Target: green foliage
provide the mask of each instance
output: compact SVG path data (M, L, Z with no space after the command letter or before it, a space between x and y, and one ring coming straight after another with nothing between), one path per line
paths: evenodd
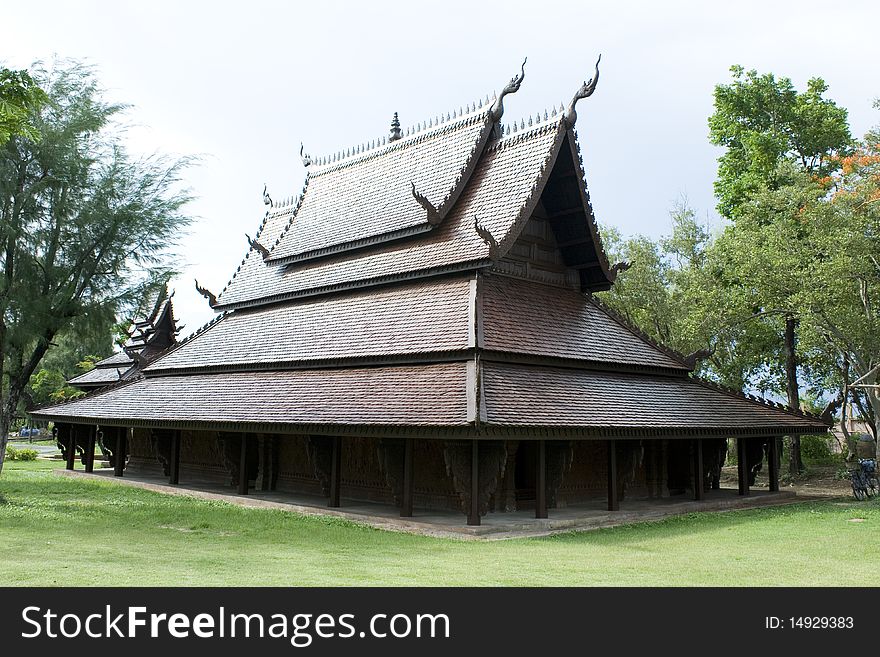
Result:
M5 459L11 461L23 461L21 462L34 461L37 459L38 453L36 450L26 448L20 449L7 445L5 449Z
M47 96L46 103L29 115L39 140L17 135L0 150L0 268L0 365L3 369L0 414L0 430L7 428L23 393L55 340L75 342L85 336L85 347L72 348L68 359L49 368L65 374L88 354L111 352L108 337L118 317L128 315L150 287L169 278L172 251L190 220L183 210L191 196L181 186L181 175L192 159L172 159L159 155L136 159L127 153L118 119L125 106L108 102L91 68L66 60L48 68L36 65L31 75ZM94 336L102 336L106 348L96 348Z
M42 368L32 376L29 387L30 397L30 403L35 407L42 406L63 401L82 396L84 392L67 384L67 379L61 371Z
M33 123L33 115L47 100L46 94L37 84L27 71L16 71L0 67L0 146L4 146L13 136L20 136L32 139L39 139L39 131Z
M733 83L726 85L717 85L715 89L715 111L709 120L711 143L725 147L725 152L719 159L718 175L715 188L719 201L718 210L724 217L737 218L741 207L750 200L753 194L766 187L775 187L777 168L782 161L794 163L803 170L819 177L827 176L834 168L833 157L846 151L852 144L847 118L847 111L823 96L828 87L820 77L809 80L806 92L799 93L788 78L776 79L773 74L760 75L754 69L747 72L740 66L732 66Z
M802 456L805 460L815 464L828 464L835 461L835 455L831 450L828 443L828 439L822 436L802 436L800 442Z
M658 241L639 235L624 240L613 227L602 227L603 243L611 261L625 261L631 264L629 269L621 273L610 291L599 294L600 298L618 311L653 338L674 349L687 354L701 346L700 338L688 325L688 290L691 280L703 265L705 249L709 242L708 230L698 222L692 209L682 200L674 206L670 214L673 226L671 235Z

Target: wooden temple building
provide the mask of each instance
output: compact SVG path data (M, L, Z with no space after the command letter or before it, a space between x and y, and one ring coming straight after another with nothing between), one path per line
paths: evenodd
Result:
M135 316L129 328L128 335L121 351L97 362L93 369L68 380L68 384L86 391L94 390L135 378L143 367L175 343L178 331L173 313L172 300L165 285L158 292L146 301L143 308Z
M549 509L602 499L614 511L622 499L689 495L702 500L706 486L716 486L728 439L738 442L739 493L745 495L766 455L771 489L778 489L779 457L774 436L827 432L828 425L817 417L714 385L693 375L694 362L650 340L595 299L593 293L609 289L624 266L607 262L590 202L575 129L577 101L594 93L599 69L566 107L503 126L503 100L521 86L523 72L497 96L402 130L396 116L386 137L324 159L301 154L308 171L301 195L277 205L263 192L268 211L240 266L219 296L199 287L218 314L214 320L129 375L83 397L33 412L34 417L54 421L72 469L76 448L86 450L98 440L112 455L116 476L129 472L167 477L173 485L198 480L249 490L324 495L334 507L353 499L399 505L403 517L425 509L457 509L476 525L485 513L528 509L545 518Z

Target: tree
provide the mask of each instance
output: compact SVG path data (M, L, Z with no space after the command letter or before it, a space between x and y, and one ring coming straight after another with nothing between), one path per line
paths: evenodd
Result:
M106 101L92 69L75 62L60 62L50 69L36 66L32 77L47 94L47 102L28 117L39 137L16 135L0 150L0 374L0 469L11 422L26 387L55 340L76 325L112 324L117 316L138 301L147 287L169 276L172 249L190 220L184 210L190 195L179 186L182 172L191 162L190 158L171 159L158 155L135 159L126 152L122 131L115 120L126 107Z
M762 75L735 65L731 69L734 80L730 85L718 85L715 90L715 110L709 121L711 142L726 148L720 158L715 186L719 212L733 222L718 246L721 259L734 266L734 274L745 276L741 285L733 285L726 295L730 306L736 309L724 323L741 327L751 320L783 324L779 338L778 361L767 366L770 371L782 371L785 375L785 392L790 406L799 408L798 316L788 305L798 280L789 267L800 265L785 255L793 249L776 239L783 234L798 241L804 238L802 231L793 230L786 212L797 193L791 189L774 198L773 193L791 185L792 177L798 173L821 180L836 172L839 159L853 147L845 110L822 95L829 89L821 78L810 79L805 92L799 93L788 78L777 79L771 74ZM793 435L790 439L790 471L793 476L803 469L798 437ZM764 255L779 267L770 266L760 269L750 265L763 262ZM768 251L768 244L781 245L782 251ZM742 263L743 269L735 269L735 263ZM742 298L732 298L737 291Z
M602 299L656 340L683 353L690 353L703 343L702 336L688 327L689 309L688 290L696 274L704 265L704 252L709 242L709 232L697 220L686 199L680 199L669 212L673 230L669 236L656 241L641 235L623 239L615 228L607 227L602 228L603 243L611 261L628 261L631 267L620 274L611 290L600 294Z
M23 136L32 139L38 139L38 132L31 121L33 115L47 100L46 94L26 71L15 71L0 67L0 146L4 145L14 136Z
M747 72L740 66L731 66L734 81L728 85L717 85L714 94L714 112L709 121L711 142L726 149L720 158L715 190L719 201L718 210L724 217L735 219L754 194L768 187L776 187L774 179L778 165L786 160L808 173L822 178L835 169L834 156L845 153L852 144L846 109L823 97L829 86L820 78L810 79L804 93L798 93L789 77L777 79L771 74L759 75L755 69Z

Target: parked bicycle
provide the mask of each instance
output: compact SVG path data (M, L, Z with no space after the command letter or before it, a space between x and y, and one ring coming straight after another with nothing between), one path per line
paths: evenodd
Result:
M880 483L877 476L877 465L875 459L859 459L858 463L860 467L849 470L849 475L851 482L854 497L858 500L864 500L877 494L880 489Z

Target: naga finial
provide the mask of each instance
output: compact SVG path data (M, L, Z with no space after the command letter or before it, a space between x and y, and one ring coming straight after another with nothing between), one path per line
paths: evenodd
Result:
M271 207L273 206L273 202L271 197L267 191L267 186L264 182L264 189L262 193L263 199L264 204Z
M402 138L402 133L398 113L394 111L393 120L392 118L390 133L388 139L389 142L398 140Z
M249 244L251 248L252 248L259 252L264 260L269 256L269 250L255 239L253 239L247 234L245 234Z
M215 295L204 287L200 286L196 278L195 283L196 289L202 296L208 300L210 307L214 308L217 304L217 299Z
M425 210L427 214L427 220L430 225L435 226L441 223L442 219L442 216L436 207L423 195L418 192L413 182L411 180L411 188L413 197Z
M611 267L609 273L614 281L620 273L626 271L632 267L632 262L628 261L622 261L616 263Z
M575 94L568 106L565 116L565 120L569 128L573 127L577 118L575 107L578 100L591 96L595 90L599 79L599 70L598 66L601 59L601 53L595 65L595 71L594 75L590 80L585 82Z
M478 234L489 247L489 257L493 262L498 260L500 255L500 246L497 241L489 230L480 224L477 215L474 218L474 223L475 229Z
M698 365L700 361L707 359L714 355L715 351L714 345L710 347L697 350L685 356L685 361L690 367L694 368Z
M304 167L309 167L313 162L313 161L310 155L304 152L304 146L301 142L300 155L301 159Z
M503 103L504 96L510 93L514 93L518 91L524 79L524 67L527 61L526 57L521 66L521 74L514 76L501 92L493 104L490 113L490 117L495 124L500 120L504 112Z

